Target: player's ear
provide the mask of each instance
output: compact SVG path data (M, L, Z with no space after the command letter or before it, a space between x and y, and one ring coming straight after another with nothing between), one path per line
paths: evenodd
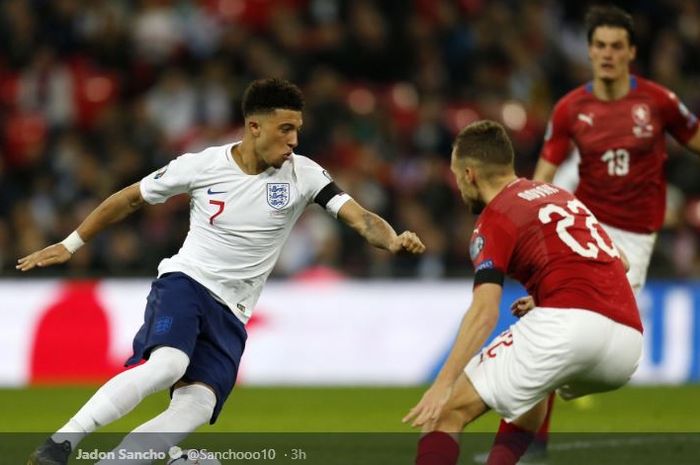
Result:
M465 178L468 182L472 184L475 182L476 174L473 166L467 165L464 169L465 174Z
M245 120L245 124L247 128L254 137L258 137L260 135L261 129L261 123L259 119L260 118L252 117L250 118Z
M635 60L636 56L636 46L632 45L630 47L630 61L631 61Z

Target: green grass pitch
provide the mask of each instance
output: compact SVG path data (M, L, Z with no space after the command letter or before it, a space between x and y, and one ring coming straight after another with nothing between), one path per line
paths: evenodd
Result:
M203 426L185 441L182 446L221 451L233 447L239 450L276 450L276 460L221 460L225 464L241 463L248 464L259 463L319 465L388 465L413 463L418 434L399 421L422 395L424 388L276 388L236 387L215 426ZM552 436L548 465L618 465L623 462L638 465L697 465L700 454L700 418L697 407L700 396L700 384L674 387L631 387L570 402L557 401L551 431L565 433ZM0 465L24 462L28 453L50 433L61 426L90 396L97 387L43 387L41 388L0 390ZM461 438L460 464L471 464L474 453L487 451L499 422L496 414L488 413L473 424ZM100 430L109 433L128 431L158 414L168 403L168 394L160 393L147 399L126 417ZM90 435L79 447L109 451L120 442L122 434ZM69 464L94 463L73 457ZM299 451L303 451L303 460L292 459ZM165 460L154 462L163 465Z
M422 395L424 388L275 388L240 387L235 389L215 425L202 427L199 431L236 432L406 432L411 430L399 421ZM552 430L566 432L700 432L700 415L697 408L700 397L700 384L674 387L627 387L614 392L592 396L573 402L557 401L552 424ZM59 427L90 397L97 387L43 387L26 389L0 389L0 432L41 432L52 431ZM168 400L167 393L159 393L148 398L126 417L103 429L112 432L127 431L156 415L166 407ZM493 432L498 422L496 415L490 412L467 429L476 432Z

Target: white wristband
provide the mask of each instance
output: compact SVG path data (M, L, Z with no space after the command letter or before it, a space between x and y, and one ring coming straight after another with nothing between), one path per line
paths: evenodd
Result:
M76 252L76 251L86 243L82 239L77 231L74 231L60 243L68 250L68 252L72 254Z

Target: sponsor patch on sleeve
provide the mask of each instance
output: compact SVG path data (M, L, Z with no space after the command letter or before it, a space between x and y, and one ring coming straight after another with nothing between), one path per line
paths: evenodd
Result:
M494 264L492 259L486 259L475 266L475 271L478 271L488 269L492 269L494 268Z

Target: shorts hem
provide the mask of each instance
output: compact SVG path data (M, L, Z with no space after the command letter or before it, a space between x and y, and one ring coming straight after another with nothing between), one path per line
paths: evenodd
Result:
M181 347L175 344L163 342L161 343L151 343L147 345L142 349L134 353L124 364L125 367L129 367L137 364L143 360L148 360L153 350L159 347L167 347L176 349L181 351L191 358L191 355L185 347Z
M477 394L487 407L497 412L497 410L494 406L495 402L493 402L485 396L485 393L488 392L488 388L485 381L477 379L480 376L473 376L465 369L463 372L469 382L470 382Z

